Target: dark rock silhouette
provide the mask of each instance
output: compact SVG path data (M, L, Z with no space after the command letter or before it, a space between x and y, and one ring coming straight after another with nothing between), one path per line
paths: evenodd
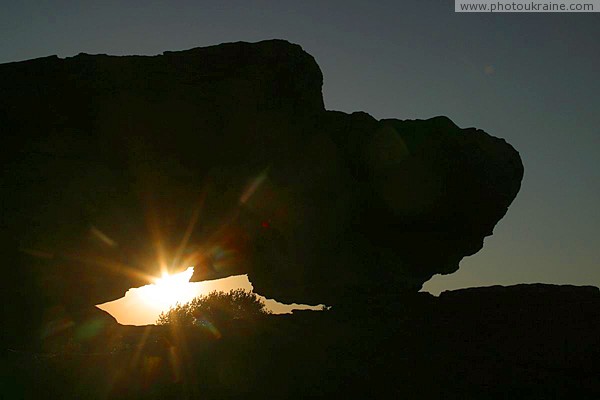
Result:
M405 292L416 292L433 274L455 272L461 258L478 251L519 190L523 169L518 153L508 144L477 129L460 129L445 116L424 120L377 120L364 113L347 114L325 110L321 93L322 75L314 59L298 46L278 39L257 43L233 43L148 57L132 56L81 55L65 59L53 57L0 65L0 120L5 139L3 180L5 279L10 283L6 297L25 296L31 304L16 304L7 311L11 325L18 326L23 312L38 320L49 303L75 310L120 297L130 287L147 284L144 274L156 275L162 262L174 270L196 264L194 281L247 273L257 292L280 301L352 306L359 294L386 299Z
M365 398L544 398L557 397L594 398L598 391L599 288L531 284L443 292L438 298L418 291L431 276L455 272L462 257L478 252L519 191L524 168L517 152L507 143L475 128L461 129L444 116L423 120L377 120L364 112L349 114L325 110L321 93L322 75L314 59L295 44L275 40L256 43L233 43L148 57L84 55L63 59L52 57L0 65L0 129L4 137L2 190L3 326L4 378L17 398L288 398L314 396ZM229 321L216 335L194 329L177 330L166 327L123 327L92 305L121 297L128 288L146 284L164 262L173 272L195 264L194 281L247 273L257 293L282 301L332 305L331 311L266 317L259 324Z
M516 398L529 399L566 398L596 398L600 390L599 374L600 294L599 288L544 285L520 285L515 287L493 287L445 292L438 298L425 293L405 297L402 304L369 312L350 313L333 309L326 312L305 311L269 316L258 325L220 327L222 336L218 339L199 330L170 330L164 327L122 327L105 335L108 344L94 352L70 352L36 355L14 352L6 354L11 366L6 377L8 382L28 398L230 398L297 398L334 396L338 398Z

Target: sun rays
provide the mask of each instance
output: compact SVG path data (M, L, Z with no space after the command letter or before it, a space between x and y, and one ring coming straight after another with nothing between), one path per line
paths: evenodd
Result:
M150 305L157 308L161 308L165 310L178 303L182 304L191 301L197 294L194 289L193 285L189 285L189 281L194 271L194 267L189 267L187 270L181 273L169 275L165 273L161 278L156 279L155 283L141 287L137 291L139 296Z

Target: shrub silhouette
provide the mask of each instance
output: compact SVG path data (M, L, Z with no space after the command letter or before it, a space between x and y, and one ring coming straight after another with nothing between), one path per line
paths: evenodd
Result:
M264 302L255 294L242 289L235 289L228 292L218 291L213 291L208 294L197 297L185 304L177 304L167 311L160 314L156 325L200 326L207 324L221 324L233 320L243 319L244 320L254 320L271 313L267 310Z

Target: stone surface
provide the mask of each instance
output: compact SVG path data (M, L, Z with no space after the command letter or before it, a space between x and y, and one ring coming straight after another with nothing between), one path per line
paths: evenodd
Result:
M3 210L4 297L14 299L3 313L16 332L35 331L47 308L59 305L73 311L121 297L128 288L147 284L163 264L173 271L196 265L193 281L247 273L257 293L285 302L339 305L362 304L362 298L387 299L406 292L416 292L433 274L455 272L462 257L478 251L519 190L523 169L518 153L506 142L477 129L460 129L445 116L424 120L377 120L365 113L348 114L325 110L321 93L323 76L314 59L297 45L277 40L251 44L240 42L151 56L80 55L64 59L52 57L0 65L0 128L4 137L2 190Z
M600 391L599 373L600 295L598 288L548 285L520 285L511 287L491 287L445 292L438 298L426 293L404 297L401 308L389 307L367 312L345 312L334 309L325 312L303 311L285 315L272 315L254 325L236 319L228 326L217 324L218 338L203 328L180 330L162 326L124 327L105 331L94 342L78 339L77 330L60 350L49 353L8 352L6 359L5 392L9 398L103 399L224 398L353 398L500 399L597 398Z

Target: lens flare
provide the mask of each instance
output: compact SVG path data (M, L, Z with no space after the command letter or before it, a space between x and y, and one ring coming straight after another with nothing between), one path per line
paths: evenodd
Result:
M181 273L170 275L164 272L162 278L157 278L153 284L140 287L137 291L141 298L149 304L155 307L160 308L165 310L178 303L183 304L192 300L197 294L192 285L188 283L194 271L194 267L189 267L187 270Z

